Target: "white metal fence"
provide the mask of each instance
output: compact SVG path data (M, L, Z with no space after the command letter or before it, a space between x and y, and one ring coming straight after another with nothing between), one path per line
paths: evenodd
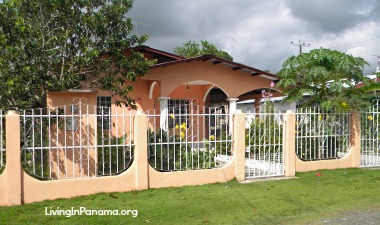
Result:
M283 146L283 113L275 111L270 105L272 103L266 103L267 107L271 109L262 111L258 113L254 110L245 113L246 119L246 156L245 160L246 174L246 178L270 177L273 176L284 176Z
M21 158L23 167L29 174L41 179L53 179L76 178L113 175L125 171L129 166L133 159L133 150L134 146L132 137L133 125L133 112L127 109L119 108L101 108L84 104L80 100L78 104L51 108L25 110L20 113L21 126L22 154Z
M380 130L379 132L380 124L380 113L379 100L377 100L374 105L366 109L361 112L361 167L380 167L380 153L379 148L380 150Z
M298 157L302 160L306 161L332 159L336 159L344 157L348 152L350 140L350 120L351 112L345 111L326 112L317 107L309 107L307 108L298 108L296 114L296 152Z
M0 175L4 169L6 161L6 156L5 139L5 114L3 110L0 110Z
M232 156L232 131L229 126L229 113L222 107L213 108L189 104L169 108L147 111L148 121L148 141L149 161L152 167L159 171L178 171L204 169L208 169L221 167L229 162Z

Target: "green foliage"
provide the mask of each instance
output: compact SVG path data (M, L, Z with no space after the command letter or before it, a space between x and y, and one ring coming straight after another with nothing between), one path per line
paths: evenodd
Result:
M121 173L128 169L132 162L133 152L133 145L128 145L126 142L127 138L126 134L120 137L116 137L112 136L106 137L99 130L98 135L98 145L97 149L98 161L98 175L102 176L109 175L113 175Z
M126 14L132 6L132 0L99 0L89 1L81 0L69 1L49 0L43 1L31 0L5 0L0 3L0 76L2 81L0 85L0 108L6 108L10 107L27 108L45 107L47 91L64 91L69 89L90 88L97 88L110 91L113 95L119 95L122 99L118 104L134 105L135 101L128 96L129 92L133 91L133 86L127 81L134 81L139 77L145 75L152 62L145 59L141 53L133 52L126 54L124 53L147 40L147 36L130 35L133 28L131 20L126 18Z
M233 58L227 52L220 50L213 44L205 40L206 41L201 41L201 46L197 43L193 41L189 41L185 43L181 46L177 47L174 49L174 53L181 56L186 58L190 58L209 54L215 56L228 60L233 61Z
M369 101L369 95L367 95L365 90L356 88L356 85L363 83L368 86L372 81L363 75L363 67L369 64L363 59L339 52L339 51L321 48L313 50L308 53L303 53L297 56L292 56L285 61L278 75L281 79L276 86L283 89L286 96L283 100L292 102L301 100L305 94L310 94L311 98L303 106L309 106L319 104L324 109L329 110L335 108L345 109L362 107L367 105Z
M202 169L206 169L215 167L215 150L210 144L209 140L204 140L204 148L192 148L191 144L186 143L185 136L177 135L172 134L172 132L167 132L160 129L155 133L149 130L148 137L149 157L149 161L153 168L155 168L160 171L185 170Z

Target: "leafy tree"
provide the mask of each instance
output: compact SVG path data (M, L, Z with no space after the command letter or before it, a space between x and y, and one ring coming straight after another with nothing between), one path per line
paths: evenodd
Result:
M201 41L201 46L197 43L193 41L188 41L181 46L177 47L174 49L174 53L183 57L188 58L200 56L209 54L225 59L232 61L234 59L227 52L220 50L213 44L212 44L207 41Z
M328 110L336 108L346 109L364 106L369 100L369 95L366 94L367 90L355 87L360 83L364 83L366 88L373 83L371 80L363 75L363 70L364 66L369 64L364 59L339 52L339 51L321 48L313 50L308 53L303 53L297 56L292 56L285 61L278 75L282 79L278 82L277 87L284 89L285 96L284 101L298 101L302 99L305 94L310 94L311 98L303 105L308 106L318 104L324 109Z
M71 0L67 1L53 0L5 0L0 2L0 76L2 81L0 85L0 108L16 107L21 108L42 107L46 106L46 92L51 91L62 91L87 87L105 90L122 98L117 104L134 105L135 101L127 95L134 89L130 82L145 74L152 62L145 59L142 54L131 51L133 46L139 45L146 40L147 36L130 35L133 28L131 19L126 18L126 14L132 6L133 0Z

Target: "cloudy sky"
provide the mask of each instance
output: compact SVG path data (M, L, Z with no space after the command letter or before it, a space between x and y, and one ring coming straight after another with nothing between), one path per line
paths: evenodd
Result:
M297 55L300 50L290 42L310 44L310 47L303 48L304 52L321 47L334 49L357 56L364 57L371 65L364 70L368 74L376 70L377 59L374 55L380 55L380 0L263 0L134 0L134 5L129 15L135 23L139 22L138 34L149 34L149 41L144 44L151 47L170 52L176 47L190 40L194 41L207 40L230 54L236 62L242 63L263 70L268 70L273 73L277 73L285 59L292 55Z

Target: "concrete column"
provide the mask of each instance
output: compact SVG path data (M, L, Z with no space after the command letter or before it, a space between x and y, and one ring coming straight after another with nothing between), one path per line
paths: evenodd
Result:
M233 115L235 114L237 106L237 101L240 99L236 98L227 98L227 101L229 101L229 132L231 133L233 129Z
M20 140L20 118L16 111L8 111L6 118L6 180L6 185L7 205L21 205L22 201L21 193L22 193L21 185L21 181L22 177L21 175L23 171L21 165Z
M235 176L238 182L239 181L244 181L245 179L245 115L241 110L237 110L234 116L233 127L234 125L233 134L233 141L234 139L233 148L233 153L235 157Z
M160 120L160 128L164 131L168 131L168 100L171 98L169 97L159 97L160 107L160 115L161 113Z
M352 167L356 168L360 168L361 166L361 141L360 118L360 114L361 113L356 110L352 111L350 128L351 132L350 143L351 147L351 151L353 151L352 158Z
M148 189L149 185L148 162L147 136L147 131L148 125L147 116L140 111L138 111L134 119L134 138L135 146L134 157L136 168L136 189L141 190Z
M284 173L285 177L290 177L295 176L296 166L296 156L297 158L295 151L295 115L292 110L287 110L284 116L283 128L284 130L283 135L284 165Z

